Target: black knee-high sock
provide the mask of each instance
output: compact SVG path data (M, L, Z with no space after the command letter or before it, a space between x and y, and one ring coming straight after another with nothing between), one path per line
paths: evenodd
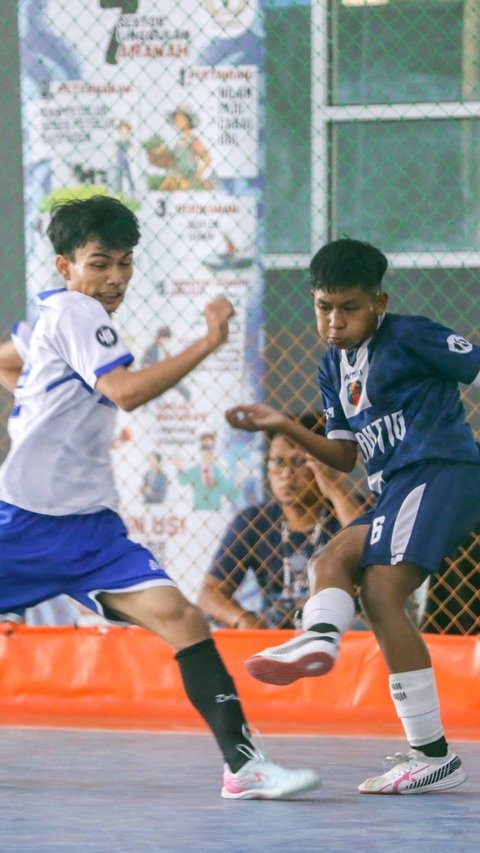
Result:
M207 639L184 649L176 654L187 696L209 726L219 746L225 761L233 772L237 772L248 760L237 748L238 744L252 745L242 730L247 731L247 723L236 690L233 680L227 671L212 639Z

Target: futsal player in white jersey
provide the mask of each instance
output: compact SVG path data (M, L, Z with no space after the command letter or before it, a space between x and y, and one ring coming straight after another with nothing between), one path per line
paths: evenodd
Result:
M376 506L336 535L311 562L312 593L303 610L303 634L281 645L262 651L245 662L249 672L263 682L285 685L299 678L324 674L334 665L341 635L351 626L355 613L354 594L359 589L364 610L390 670L390 693L410 746L408 753L395 755L391 771L368 779L358 787L363 794L417 793L447 789L461 784L466 778L461 762L445 740L433 670L426 644L404 609L408 598L476 526L480 517L480 449L465 418L458 382L480 386L480 347L427 318L386 313L387 295L380 289L388 261L378 249L361 241L342 239L327 244L314 256L310 268L313 301L319 336L330 348L320 361L318 377L327 418L326 437L318 436L266 405L239 406L227 412L227 419L234 428L278 430L324 463L342 471L352 471L360 446L371 490L377 497Z
M149 630L166 640L174 649L188 698L210 726L225 760L222 795L227 798L278 798L318 786L318 774L310 769L287 770L271 762L253 745L235 686L216 649L201 611L186 600L150 552L130 539L117 510L117 496L109 457L117 407L131 411L171 388L227 340L229 320L235 311L229 301L220 296L205 307L206 334L178 354L136 371L132 367L133 357L112 324L111 314L121 305L133 271L133 251L140 237L136 216L118 200L100 195L87 200L68 202L54 210L47 233L56 253L56 267L66 287L39 294L39 316L32 332L22 323L14 329L13 340L0 346L0 381L15 394L9 426L11 448L0 472L0 612L18 612L63 592L111 620L131 623Z

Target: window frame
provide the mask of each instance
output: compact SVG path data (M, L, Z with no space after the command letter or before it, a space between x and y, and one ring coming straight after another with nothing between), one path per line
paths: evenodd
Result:
M334 159L335 155L329 144L332 129L336 123L357 121L368 122L413 120L417 121L452 120L480 118L480 101L424 102L333 106L329 104L328 97L330 66L330 52L329 10L332 0L313 0L311 7L311 178L311 208L310 253L306 255L302 253L269 254L265 255L265 268L270 269L291 269L308 267L312 255L320 246L331 238L332 224L331 204L335 204L332 183L335 179ZM439 251L386 253L391 268L457 268L462 265L471 268L480 267L480 251Z

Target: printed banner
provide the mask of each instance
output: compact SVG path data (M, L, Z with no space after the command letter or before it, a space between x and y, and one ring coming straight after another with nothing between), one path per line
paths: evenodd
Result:
M189 597L194 600L222 530L235 510L263 495L262 438L234 432L225 424L224 409L241 401L260 399L263 367L261 357L263 283L261 262L263 233L262 114L262 26L256 0L163 0L105 0L87 5L79 0L23 0L19 3L24 131L25 193L28 295L31 315L35 319L34 298L39 291L59 284L45 230L52 207L63 199L87 197L98 192L116 195L135 211L141 224L142 240L136 254L136 272L116 321L140 368L176 352L205 333L204 307L214 297L224 293L236 308L228 343L165 395L132 414L119 413L118 433L112 451L124 516L132 537L147 544Z

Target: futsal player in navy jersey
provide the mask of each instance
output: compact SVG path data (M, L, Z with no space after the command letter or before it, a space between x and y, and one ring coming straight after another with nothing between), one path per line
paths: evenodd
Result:
M405 316L386 312L388 298L381 287L388 260L376 247L353 239L340 239L322 246L310 264L313 303L319 336L329 346L319 365L318 376L326 417L326 437L315 434L265 404L237 406L226 413L231 426L253 431L276 429L326 464L345 472L353 470L360 447L371 490L376 497L376 505L337 534L311 562L311 595L303 610L303 633L280 646L266 649L245 662L249 672L261 681L278 685L329 672L336 658L341 635L351 626L355 614L354 595L359 589L364 610L387 663L391 696L411 748L392 759L392 769L359 785L361 793L391 794L428 792L456 787L466 779L460 760L445 740L435 681L428 649L404 608L408 598L476 526L480 516L480 449L466 420L458 383L480 386L480 348L452 331L422 316Z
M201 611L186 600L149 551L128 538L126 529L117 512L118 501L110 459L117 406L130 412L171 388L227 340L233 306L222 296L205 306L206 333L179 353L135 371L131 367L133 357L113 326L111 316L123 301L133 270L133 251L140 237L137 218L126 206L111 197L97 196L90 199L65 203L54 211L47 231L56 254L56 268L66 287L39 294L39 316L33 330L23 322L15 327L12 341L0 346L0 382L15 393L14 405L9 422L11 448L0 472L0 612L19 612L63 592L111 620L134 624L149 630L166 640L175 651L186 693L215 736L225 761L222 795L227 798L276 798L316 787L320 779L314 770L287 770L269 761L252 743L235 686L216 649Z

